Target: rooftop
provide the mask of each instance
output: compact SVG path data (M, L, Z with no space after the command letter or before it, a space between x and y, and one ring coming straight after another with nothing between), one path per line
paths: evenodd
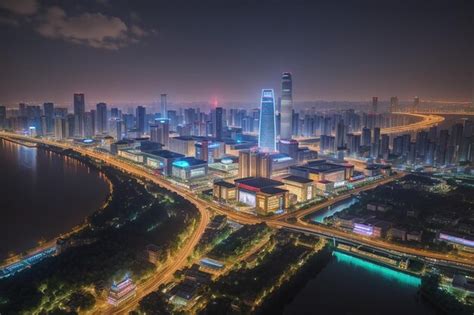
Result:
M172 165L177 167L184 168L185 168L198 165L203 165L207 164L207 162L202 160L197 159L193 157L184 157L186 158L181 158L173 162Z
M157 156L165 158L179 158L186 157L182 154L167 150L155 150L153 151L147 152L147 154L155 156Z
M195 138L190 136L180 136L176 137L170 138L170 140L172 139L186 141L195 141Z
M274 195L274 194L278 194L288 192L288 190L283 189L275 187L265 187L260 190L262 193Z
M259 177L248 177L246 178L236 179L235 182L238 185L242 184L243 185L250 186L254 188L260 189L268 187L280 186L284 183L267 178Z
M227 188L235 188L236 186L237 185L224 181L217 181L219 182L215 182L214 185L221 186Z
M304 177L297 176L293 175L283 178L283 180L288 181L290 181L305 184L305 183L309 183L313 182L313 181Z

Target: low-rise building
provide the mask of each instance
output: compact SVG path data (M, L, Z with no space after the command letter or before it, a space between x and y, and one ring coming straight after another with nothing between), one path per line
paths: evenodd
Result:
M229 202L231 201L235 201L237 197L237 187L235 184L224 181L219 181L214 183L213 188L213 195L214 199L221 201Z
M461 250L472 252L474 252L474 237L467 235L462 234L449 231L442 231L438 233L437 240L443 242L453 245L457 248Z
M403 241L406 241L407 239L407 232L406 228L400 227L392 227L389 231L389 237Z
M172 173L172 163L177 160L184 158L184 155L167 150L159 150L157 151L152 151L144 154L146 158L146 165L151 168L161 170L162 174L169 177Z
M284 188L289 191L289 193L296 195L297 202L304 202L313 199L314 195L313 185L313 181L307 178L292 175L281 179L284 184Z
M249 177L235 180L238 191L238 201L255 208L259 214L265 214L277 212L277 211L286 209L289 205L289 195L288 190L280 188L284 183L267 178L259 177Z
M144 164L144 154L140 151L136 149L124 149L122 150L118 150L118 156L127 159L136 163Z
M320 180L315 182L315 186L316 190L315 193L318 195L324 195L331 194L334 190L334 182L327 180Z
M408 241L412 241L421 242L422 238L422 236L423 232L419 230L412 230L406 234L407 240Z
M187 157L176 160L172 163L172 176L180 179L184 181L188 181L193 179L207 176L208 169L208 165L206 161L196 159L192 157Z

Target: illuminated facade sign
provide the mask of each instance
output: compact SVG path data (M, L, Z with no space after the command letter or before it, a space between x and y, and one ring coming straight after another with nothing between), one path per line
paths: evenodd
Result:
M239 202L241 202L247 205L254 207L256 206L256 194L251 192L248 192L243 190L239 190Z
M457 244L474 248L474 240L468 240L464 238L447 234L445 233L440 233L439 235L439 239Z
M353 232L359 234L363 235L372 236L373 234L373 227L365 224L355 223L354 225Z

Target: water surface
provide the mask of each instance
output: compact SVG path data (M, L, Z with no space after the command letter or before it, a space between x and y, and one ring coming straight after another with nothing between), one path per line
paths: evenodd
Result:
M41 149L27 147L0 139L0 261L10 253L18 253L34 247L42 239L50 239L64 232L81 223L85 217L100 207L107 197L109 190L105 177L99 172L74 159L66 157Z

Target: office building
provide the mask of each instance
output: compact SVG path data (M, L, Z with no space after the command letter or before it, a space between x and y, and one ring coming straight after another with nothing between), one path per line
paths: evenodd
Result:
M278 151L281 153L286 154L292 158L296 160L298 160L298 149L299 143L295 140L280 140L279 143Z
M413 109L412 112L417 112L419 109L420 100L419 97L414 97L413 105Z
M142 106L137 106L136 111L136 126L137 132L141 135L143 135L145 133L146 129L146 108Z
M280 188L284 185L282 182L277 181L266 178L256 177L247 177L249 178L236 179L235 183L237 187L237 200L242 203L255 208L258 213L264 215L281 211L289 207L289 195L288 190Z
M161 109L160 114L161 112L161 118L168 118L167 100L167 94L161 94L161 103L160 105Z
M85 97L83 93L77 93L73 95L74 115L74 136L79 137L83 137L84 135L84 124L85 102Z
M172 176L176 178L180 179L184 181L187 181L207 176L208 169L208 165L206 161L196 159L192 157L186 157L172 162Z
M290 140L292 136L292 114L293 110L292 87L292 77L291 73L286 72L282 74L281 85L281 100L280 123L280 139Z
M86 138L92 138L95 134L95 118L92 112L85 112L84 115L84 130L83 137Z
M165 118L155 119L155 125L150 126L150 139L152 142L161 143L164 147L169 147L169 120Z
M378 97L374 96L373 98L372 96L372 112L373 114L377 114L378 112Z
M272 170L272 159L271 155L267 153L250 150L243 150L239 152L239 163L238 176L239 178L252 177L261 177L270 178Z
M97 115L96 124L96 130L98 134L106 134L108 130L107 111L107 107L106 103L98 103L96 106L96 117Z
M6 129L7 125L6 112L6 107L4 106L0 106L0 130L2 129Z
M391 97L390 102L390 112L398 112L399 110L399 101L397 96L393 96L395 97Z
M50 133L54 131L54 104L50 102L48 102L43 104L43 111L46 122L46 129L43 130L43 134L45 134Z
M218 181L213 184L213 196L215 200L222 201L226 202L235 201L237 197L237 186L234 184L224 181Z
M289 176L282 179L282 181L285 185L284 184L284 188L290 192L288 193L295 195L297 202L304 202L313 199L313 180L304 177L294 176Z
M223 108L221 107L217 107L212 113L212 123L213 131L212 133L214 137L218 140L222 140L223 136L224 126L223 115Z
M194 157L195 155L195 145L196 141L194 137L188 136L177 136L179 137L174 137L169 139L169 150L178 153L182 154L188 157Z
M146 159L146 164L147 166L161 171L163 175L167 176L171 176L172 172L172 163L177 160L181 159L185 157L184 155L167 150L157 150L155 151L151 151L144 154Z
M276 151L276 129L275 110L275 106L274 93L273 89L263 89L261 98L260 119L258 146L262 152L272 152Z

